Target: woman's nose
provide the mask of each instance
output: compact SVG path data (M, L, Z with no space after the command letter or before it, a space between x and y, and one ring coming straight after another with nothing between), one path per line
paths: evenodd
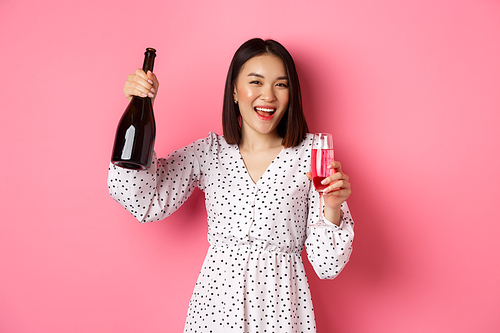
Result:
M261 99L267 102L271 102L275 100L276 98L273 88L268 86L263 88L261 96Z

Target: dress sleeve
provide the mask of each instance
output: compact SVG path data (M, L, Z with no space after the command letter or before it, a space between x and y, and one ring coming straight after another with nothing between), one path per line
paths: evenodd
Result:
M320 279L333 279L340 273L347 263L351 254L354 235L354 224L346 201L341 205L341 222L339 227L327 220L327 226L311 226L311 224L317 221L320 201L319 194L315 191L312 185L309 194L309 208L307 226L306 250L308 258L312 265L316 273Z
M204 162L209 154L216 135L211 133L208 138L199 140L188 146L173 152L166 158L157 158L154 152L151 165L148 169L138 171L121 168L110 163L108 174L108 187L110 195L137 219L140 223L163 220L177 210L188 198L196 186L203 190L204 168Z

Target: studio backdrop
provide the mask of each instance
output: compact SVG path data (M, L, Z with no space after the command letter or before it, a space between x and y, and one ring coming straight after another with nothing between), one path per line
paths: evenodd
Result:
M157 127L156 152L160 157L207 135L210 130L222 135L221 112L224 82L231 57L238 46L251 37L275 38L289 49L295 60L301 82L305 112L311 132L333 132L336 156L351 179L353 193L348 202L356 224L354 250L349 264L336 280L319 280L305 258L319 332L380 333L498 332L500 328L499 201L500 129L500 2L492 0L352 1L280 1L268 0L244 1L122 1L4 0L0 2L1 115L0 128L0 333L181 332L192 291L208 247L203 193L196 191L184 206L163 222L140 224L108 195L106 179L116 125L127 104L122 92L127 76L141 66L145 47L157 48L155 71L161 83L155 105Z

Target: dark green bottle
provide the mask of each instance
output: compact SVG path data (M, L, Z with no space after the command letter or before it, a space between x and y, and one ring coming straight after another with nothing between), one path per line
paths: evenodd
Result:
M150 97L143 97L133 96L127 108L121 118L117 128L111 161L113 164L124 168L138 170L143 170L150 167L153 151L156 131L152 103ZM154 61L156 54L156 50L152 48L146 48L144 63L142 69L147 73L148 70L153 72Z

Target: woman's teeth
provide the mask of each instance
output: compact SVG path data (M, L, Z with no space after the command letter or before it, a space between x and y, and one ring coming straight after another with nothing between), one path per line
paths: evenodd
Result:
M264 112L271 113L275 112L275 109L273 108L265 108L257 107L254 109L258 112Z

